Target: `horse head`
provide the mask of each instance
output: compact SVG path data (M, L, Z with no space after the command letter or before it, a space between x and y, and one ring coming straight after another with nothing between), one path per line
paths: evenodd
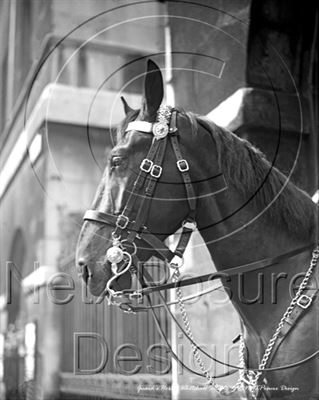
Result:
M100 295L104 291L108 281L114 276L116 264L124 263L121 271L112 282L113 289L119 291L130 287L131 281L130 268L126 268L125 264L132 263L131 256L141 261L145 261L155 254L164 259L171 258L168 250L162 242L182 226L185 221L195 223L196 198L202 188L201 179L214 164L214 154L210 153L207 163L203 157L201 163L195 162L209 145L203 142L200 150L198 146L198 138L188 117L168 107L161 106L163 98L163 78L160 70L154 62L148 61L144 85L144 92L140 110L133 110L122 97L126 116L118 129L116 144L112 150L90 211L86 213L77 248L77 261L78 269L93 295ZM197 185L191 183L197 180ZM217 155L215 164L217 169Z

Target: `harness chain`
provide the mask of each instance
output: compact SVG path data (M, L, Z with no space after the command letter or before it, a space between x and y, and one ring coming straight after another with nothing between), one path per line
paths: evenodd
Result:
M296 294L292 300L281 319L274 333L267 346L261 361L258 368L260 370L264 370L273 348L275 343L286 320L291 314L298 302L302 295L302 292L305 290L310 278L311 278L313 270L316 266L318 261L319 255L319 246L317 246L312 253L312 258L308 269L303 280L300 285ZM256 387L259 378L262 373L261 371L257 371L252 373L250 380L250 384L252 387Z
M193 343L195 342L190 323L184 303L181 289L177 286L176 290L178 303L182 318L188 338L192 340L190 342L195 359L201 371L206 378L209 385L213 387L218 393L225 395L229 395L237 391L242 388L242 384L245 372L245 359L244 355L245 347L244 341L241 334L240 336L239 359L239 377L235 385L231 386L217 384L214 379L210 374L208 369L205 365L203 361L197 346ZM176 268L173 274L172 279L177 283L181 275L179 269L180 268Z
M257 383L265 368L273 348L283 326L286 320L291 314L297 304L311 277L313 270L317 264L319 256L319 247L318 245L312 253L312 258L308 269L303 280L300 285L297 292L282 317L274 333L267 346L257 371L245 369L245 344L242 335L240 336L239 357L239 377L235 385L231 386L217 384L209 373L196 346L192 343L194 339L188 316L185 307L181 290L178 286L176 289L178 302L185 329L190 339L192 340L191 345L194 356L196 361L208 382L215 390L224 395L229 395L241 389L248 389L253 398L256 399L259 391ZM174 282L177 282L180 277L180 272L178 268L176 268L173 275Z

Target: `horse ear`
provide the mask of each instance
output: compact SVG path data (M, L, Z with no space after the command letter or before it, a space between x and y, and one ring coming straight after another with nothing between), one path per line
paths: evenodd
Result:
M121 96L121 100L124 108L124 111L126 115L130 112L134 111L134 109L129 106L127 102L123 96Z
M148 60L147 65L147 69L144 84L144 93L142 105L142 112L144 117L147 117L152 120L155 120L158 109L162 102L164 93L163 84L163 79L162 74L158 66L152 60Z

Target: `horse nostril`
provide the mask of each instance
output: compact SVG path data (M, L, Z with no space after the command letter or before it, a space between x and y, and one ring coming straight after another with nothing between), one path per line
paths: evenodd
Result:
M77 263L78 265L78 269L77 267L78 272L78 276L83 279L86 284L90 275L90 273L85 261L84 258L80 258Z
M83 267L87 265L86 264L84 258L80 258L78 261L78 265L79 267Z
M85 283L86 285L89 277L88 267L87 266L83 266L81 272L79 274L79 278L82 278Z

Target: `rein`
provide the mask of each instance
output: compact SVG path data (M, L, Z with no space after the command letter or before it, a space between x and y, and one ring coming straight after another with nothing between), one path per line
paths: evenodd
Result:
M83 219L113 226L112 239L112 246L107 251L105 260L110 262L113 276L107 283L103 296L108 295L109 303L117 305L125 312L151 311L158 329L175 359L190 372L206 377L209 384L222 394L230 394L241 389L248 389L255 399L258 395L258 379L263 372L280 370L295 367L313 358L318 355L319 350L299 362L283 366L271 368L266 368L266 362L270 363L282 342L295 323L311 304L319 289L312 291L307 288L313 270L316 266L319 255L319 249L314 250L311 264L303 281L285 313L267 347L261 363L257 369L246 368L244 355L245 347L242 336L240 336L240 366L235 366L219 361L208 354L195 343L184 305L180 288L198 283L211 281L215 279L227 279L240 273L246 273L269 267L313 248L313 244L291 251L285 254L239 266L228 268L223 272L218 272L180 280L180 269L183 264L183 256L192 234L196 227L195 215L196 209L196 198L189 171L189 163L183 158L179 142L178 130L176 125L177 111L168 106L161 106L155 123L140 121L133 121L128 124L126 131L138 131L153 134L152 143L146 158L142 160L138 174L123 210L119 215L107 213L96 210L87 210ZM169 139L176 158L176 166L181 174L184 184L189 211L181 225L182 231L177 245L174 251L170 250L166 244L148 230L146 225L151 203L157 183L162 173L162 166L168 141ZM150 298L150 293L158 292L163 302L163 306L172 317L191 343L193 353L202 373L195 372L180 361L172 349L160 325ZM173 271L173 282L166 283L161 285L154 285L152 278L147 271L139 271L140 263L137 256L137 250L136 239L144 242L157 253L160 259L164 260ZM170 289L176 289L182 317L186 331L180 325L166 303L161 292ZM219 363L235 369L219 376L211 376L200 357L199 351ZM112 283L121 275L129 271L132 276L133 288L119 291L114 291L111 287ZM239 379L234 386L217 385L212 379L229 375L235 372L239 370ZM215 182L214 194L227 188L222 172L215 175ZM141 299L144 295L150 306L144 307L133 305L130 300ZM141 199L136 215L132 218L132 212L138 198ZM126 301L118 302L115 300L123 297ZM126 237L121 238L124 232Z
M137 292L133 293L140 293L141 295L145 295L156 292L188 286L195 284L212 281L215 279L224 279L229 281L229 277L235 276L241 273L245 273L252 272L257 270L266 268L277 264L296 255L303 253L313 248L315 246L312 244L291 251L281 255L275 257L269 258L246 264L239 266L227 268L223 271L202 275L186 279L183 279L176 282L172 282L161 285L151 286L141 289ZM122 293L128 294L132 293L131 289L125 289ZM133 311L139 311L138 309Z

